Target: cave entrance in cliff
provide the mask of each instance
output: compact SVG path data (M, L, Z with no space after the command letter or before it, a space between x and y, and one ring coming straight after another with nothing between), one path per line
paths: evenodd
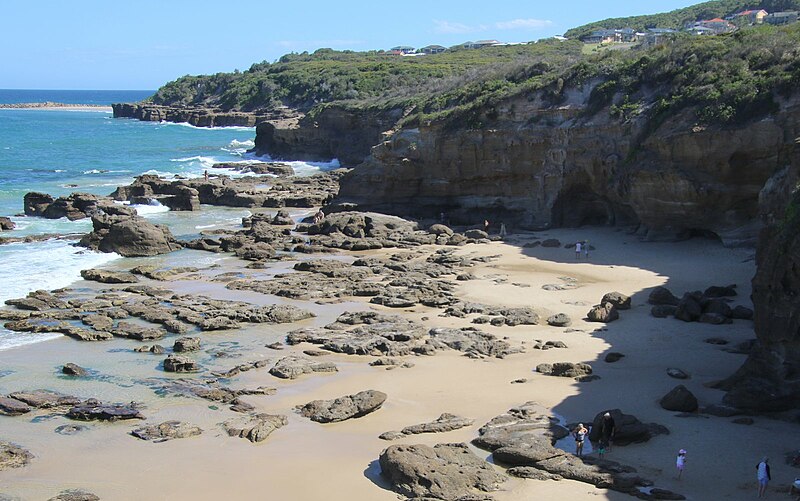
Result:
M577 227L591 225L604 225L627 224L635 223L637 219L633 210L629 207L613 203L606 198L594 192L585 185L571 188L560 195L552 207L552 225L559 227Z

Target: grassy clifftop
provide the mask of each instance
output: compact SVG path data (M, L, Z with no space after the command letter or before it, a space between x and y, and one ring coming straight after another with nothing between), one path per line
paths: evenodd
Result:
M643 31L647 28L664 28L681 29L686 23L705 19L722 18L747 9L762 9L772 12L791 10L800 10L800 0L713 0L664 13L616 18L611 18L587 24L567 31L564 35L570 38L578 38L588 34L595 30L601 29L632 28L639 31Z
M410 111L404 119L404 125L443 121L459 127L480 128L493 107L508 99L544 97L546 104L557 105L565 100L565 92L591 83L592 89L585 114L593 114L607 108L615 119L626 120L639 115L657 120L682 109L693 108L699 123L723 125L757 118L775 110L778 100L800 90L800 22L781 27L765 25L744 28L730 34L706 37L677 33L669 43L655 47L582 53L582 44L577 40L560 41L552 39L536 43L469 50L450 50L440 54L417 57L391 56L376 52L358 52L321 49L311 54L289 54L274 63L256 63L248 71L201 76L186 76L165 85L150 99L157 104L215 107L247 111L287 106L313 114L331 103L342 107L379 109L402 108ZM668 18L707 17L750 7L741 0L720 0L650 17L648 23ZM800 0L765 0L757 5L785 8L800 4ZM608 25L619 25L617 20L607 20Z
M151 99L155 104L219 107L228 110L235 109L248 111L284 105L307 110L319 104L337 101L366 102L401 100L424 94L440 92L458 88L470 82L494 78L502 78L517 70L550 61L555 64L573 61L581 55L579 42L561 43L553 42L486 48L479 50L452 50L440 54L417 57L392 56L372 51L368 52L336 51L322 48L313 53L289 54L274 63L263 62L253 65L248 71L201 76L184 76L161 87Z

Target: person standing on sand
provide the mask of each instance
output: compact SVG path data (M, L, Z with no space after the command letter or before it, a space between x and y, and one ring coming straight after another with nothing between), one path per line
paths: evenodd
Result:
M578 457L582 457L584 442L585 438L588 433L588 429L584 427L583 423L579 423L573 431L573 435L575 439L576 445L576 454Z
M576 242L575 245L575 251L576 259L579 259L581 254L581 251L582 247L581 242Z
M757 474L757 478L759 487L758 498L765 498L768 483L771 479L770 468L768 462L769 458L765 456L756 466Z
M489 232L489 228L490 224L488 220L484 220L484 232L488 233L487 234L487 236Z
M685 466L686 459L686 455L687 451L684 449L680 449L676 461L677 475L677 479L680 480Z
M600 450L604 452L606 448L610 449L615 433L615 423L613 418L609 412L605 412L601 421L600 430Z

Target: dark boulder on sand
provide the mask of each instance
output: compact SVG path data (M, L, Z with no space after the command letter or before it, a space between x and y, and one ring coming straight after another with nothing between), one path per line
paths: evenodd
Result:
M695 412L698 408L698 402L695 396L683 385L678 385L665 395L660 401L661 407L667 410L683 412Z

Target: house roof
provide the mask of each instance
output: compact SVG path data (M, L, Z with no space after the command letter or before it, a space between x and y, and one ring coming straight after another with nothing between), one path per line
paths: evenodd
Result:
M440 45L435 45L429 45L422 48L423 49L445 49L445 47Z

